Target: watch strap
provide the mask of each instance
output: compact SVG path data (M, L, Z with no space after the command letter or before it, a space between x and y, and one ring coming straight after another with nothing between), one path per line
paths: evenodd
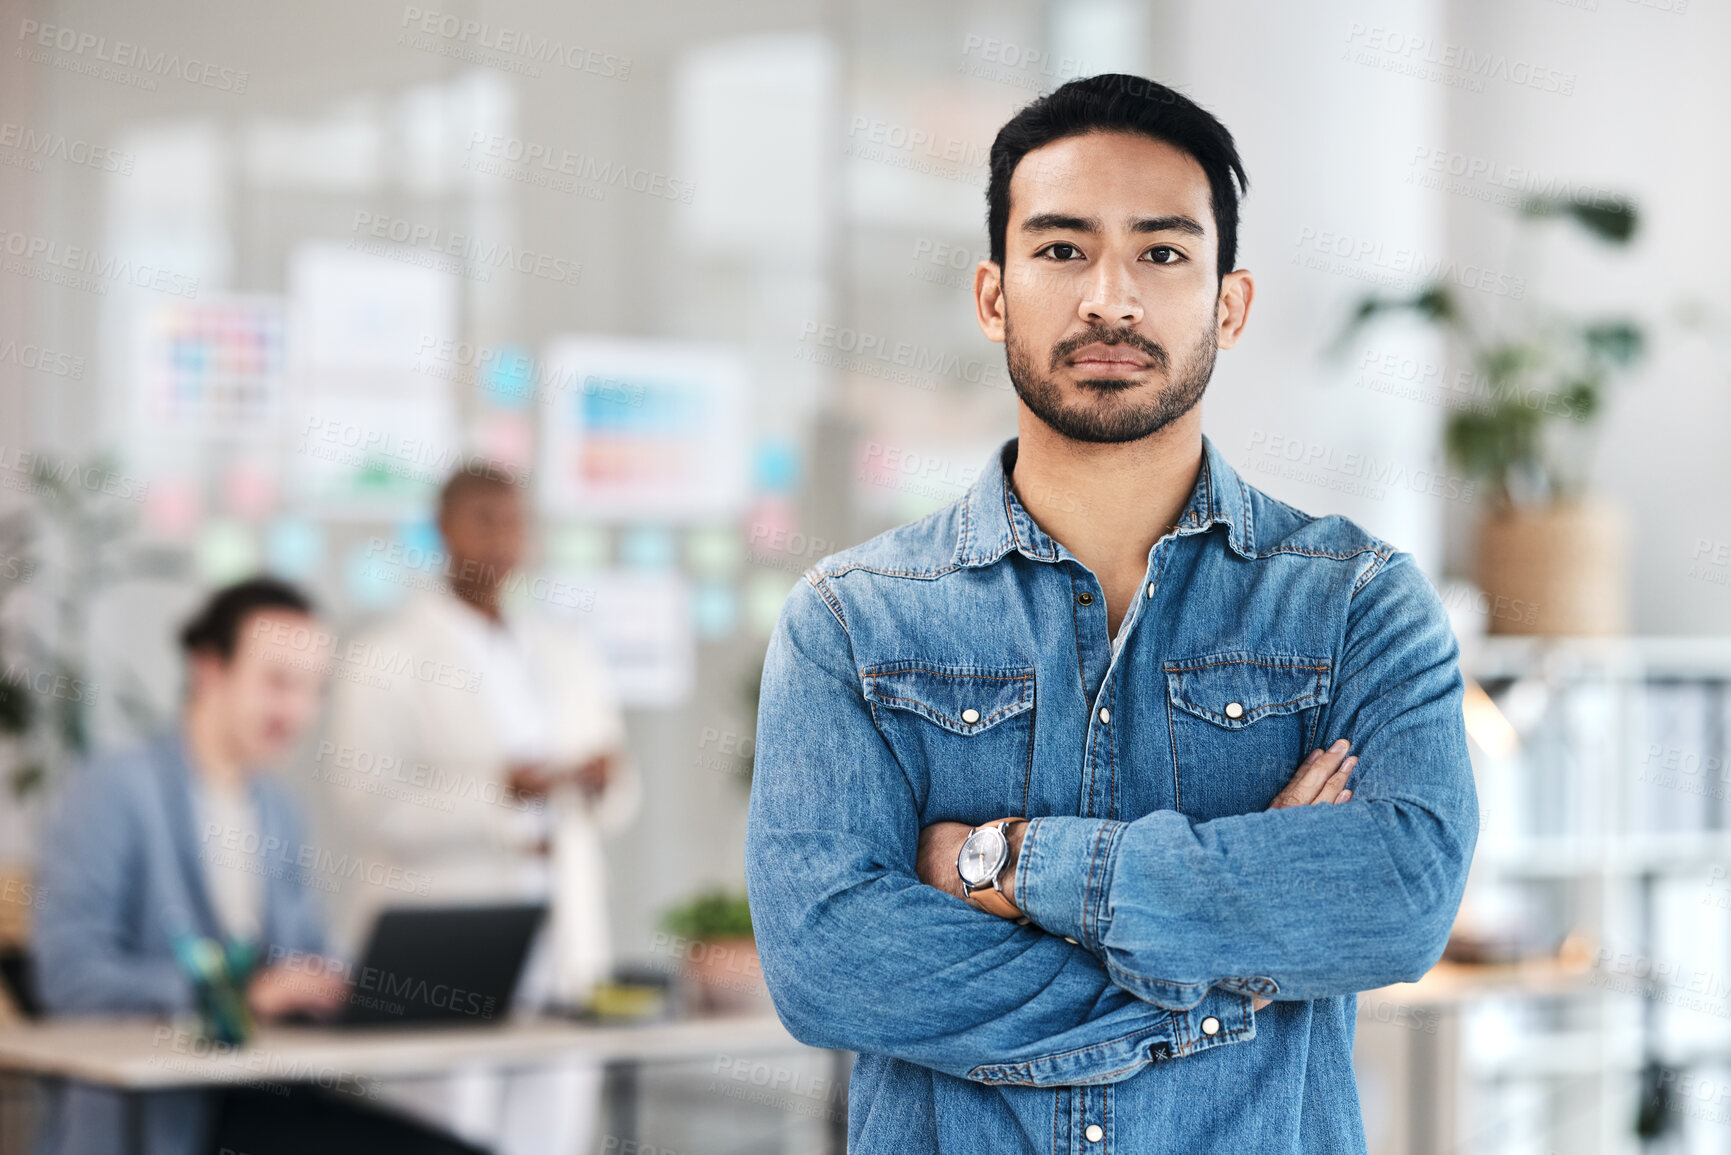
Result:
M1022 917L1021 911L993 885L988 884L968 891L970 901L986 912L1004 919L1017 919Z

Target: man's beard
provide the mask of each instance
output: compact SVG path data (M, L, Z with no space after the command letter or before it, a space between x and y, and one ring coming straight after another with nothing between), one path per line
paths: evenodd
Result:
M1161 346L1133 330L1096 325L1053 346L1048 374L1041 374L1035 367L1033 355L1015 343L1007 310L1005 328L1008 370L1015 391L1032 412L1062 436L1081 442L1120 443L1142 439L1160 431L1190 411L1199 402L1211 377L1218 349L1214 331L1206 328L1187 359L1172 373L1171 358ZM1144 354L1152 363L1152 370L1171 376L1169 382L1141 404L1103 408L1077 406L1065 407L1062 386L1055 376L1064 358L1095 342L1111 345L1124 344ZM1146 384L1119 378L1089 378L1078 381L1082 390L1102 395L1149 388Z

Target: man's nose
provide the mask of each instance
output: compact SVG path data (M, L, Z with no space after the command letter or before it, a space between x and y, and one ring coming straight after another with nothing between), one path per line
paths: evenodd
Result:
M1090 325L1135 325L1143 318L1143 309L1134 289L1133 279L1109 263L1103 263L1091 280L1079 308L1079 317Z

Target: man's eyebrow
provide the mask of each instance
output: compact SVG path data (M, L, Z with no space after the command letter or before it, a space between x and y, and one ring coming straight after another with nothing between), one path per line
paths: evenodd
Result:
M1181 214L1136 219L1132 226L1132 231L1141 234L1169 231L1176 231L1199 237L1206 237L1207 233L1205 227L1194 219Z
M1093 233L1100 231L1098 218L1079 217L1061 213L1048 212L1033 215L1027 218L1021 227L1023 232L1066 231Z
M1061 213L1049 212L1032 215L1023 222L1021 231L1031 233L1050 231L1066 231L1093 234L1101 231L1099 218L1077 216ZM1181 213L1162 216L1137 218L1132 222L1131 231L1138 234L1149 234L1170 231L1175 231L1199 237L1207 237L1206 228L1193 218Z

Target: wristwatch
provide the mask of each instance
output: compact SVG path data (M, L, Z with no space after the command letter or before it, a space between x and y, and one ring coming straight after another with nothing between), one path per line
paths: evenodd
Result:
M966 898L990 914L1007 919L1023 919L1022 912L1004 895L1000 883L1002 873L1009 859L1009 830L1012 825L1027 821L1023 818L1013 817L976 827L963 843L958 855L957 868Z

